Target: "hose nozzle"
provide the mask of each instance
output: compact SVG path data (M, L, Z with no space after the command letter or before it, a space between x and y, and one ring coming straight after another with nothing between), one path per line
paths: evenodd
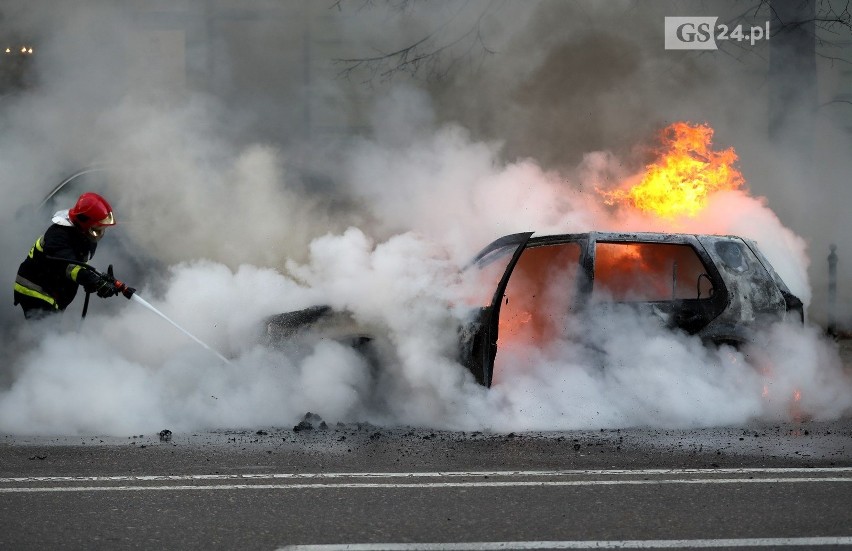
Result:
M116 289L124 295L127 299L131 299L131 298L136 291L135 289L120 281L114 278L113 271L113 265L109 264L107 274L110 279L112 279L114 285Z
M117 280L116 279L115 284L116 288L128 299L130 299L136 291L136 289L131 287L124 283Z

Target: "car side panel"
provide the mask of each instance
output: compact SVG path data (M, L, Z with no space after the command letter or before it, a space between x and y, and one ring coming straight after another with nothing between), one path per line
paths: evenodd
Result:
M698 236L700 240L717 265L730 295L730 303L721 315L700 332L701 336L715 342L746 342L752 340L757 329L783 318L786 311L786 301L774 279L751 249L742 239L726 236ZM739 251L740 258L731 261L723 255L726 248Z

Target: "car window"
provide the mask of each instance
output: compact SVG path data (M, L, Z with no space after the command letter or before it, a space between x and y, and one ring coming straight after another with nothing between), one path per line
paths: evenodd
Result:
M750 267L742 244L734 241L716 241L714 247L724 267L736 273L742 273L748 271Z
M617 301L666 301L688 299L709 298L711 292L709 279L706 275L707 271L696 251L689 245L661 243L617 243L598 242L595 247L594 296L599 299L611 299Z
M486 307L490 305L493 299L497 285L504 273L506 265L511 258L511 254L505 255L505 263L501 262L496 262L485 265L482 269L468 270L463 273L463 279L465 286L465 300L468 305L475 306Z
M462 271L461 280L465 297L465 303L471 306L488 307L496 297L504 275L515 257L515 253L521 251L531 236L533 232L526 232L505 236L493 242L483 249Z
M498 333L500 346L521 339L526 343L545 344L561 333L564 317L568 314L575 299L581 252L579 243L568 243L530 247L524 250L511 274L501 307Z

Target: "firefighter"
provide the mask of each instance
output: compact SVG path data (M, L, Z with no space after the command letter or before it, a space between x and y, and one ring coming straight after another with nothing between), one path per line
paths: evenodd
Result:
M19 268L14 286L14 305L21 305L26 319L38 319L63 310L74 300L80 285L88 293L97 293L102 299L116 295L121 291L112 277L88 268L84 265L93 257L99 241L104 235L106 228L116 224L111 205L98 194L87 192L82 194L72 208L56 212L52 219L53 224L38 238Z

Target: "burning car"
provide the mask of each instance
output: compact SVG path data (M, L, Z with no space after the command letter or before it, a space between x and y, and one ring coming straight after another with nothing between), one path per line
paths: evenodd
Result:
M484 247L462 274L475 290L468 317L459 327L459 362L468 368L480 384L491 387L497 350L514 342L540 347L565 336L568 317L588 316L614 306L627 307L676 331L696 336L709 345L742 346L753 342L760 329L780 320L804 321L803 302L791 292L753 241L739 237L695 234L590 232L586 233L533 236L533 231L505 236ZM366 353L382 339L375 329L360 327L349 313L336 311L325 305L274 316L266 320L266 337L272 343L296 339L307 334L338 340Z

